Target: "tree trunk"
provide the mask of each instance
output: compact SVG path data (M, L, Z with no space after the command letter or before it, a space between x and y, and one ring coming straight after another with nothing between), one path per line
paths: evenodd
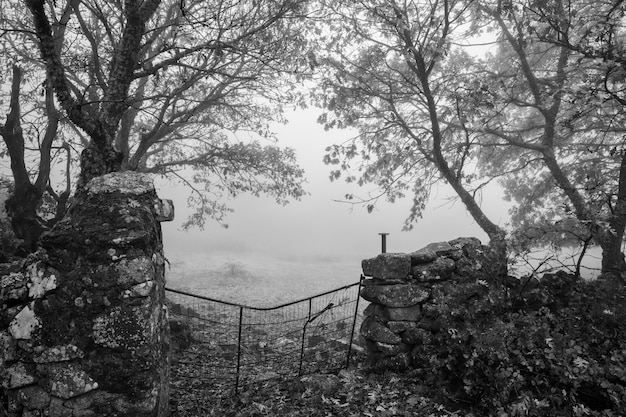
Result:
M92 179L110 173L120 171L123 160L123 154L117 151L110 145L102 147L96 146L92 140L89 146L82 151L80 160L81 164L81 168L77 185L77 189L80 190Z
M622 246L626 229L626 148L622 152L618 184L617 200L612 210L612 215L609 224L608 230L602 230L598 239L602 250L602 274L606 273L615 274L621 277L624 282L626 282L626 263L624 254L622 251Z
M37 209L40 205L43 193L41 189L32 184L25 163L25 146L21 122L21 114L19 101L22 72L19 67L13 66L13 74L10 105L10 110L5 124L0 126L0 133L6 145L11 163L11 170L14 182L14 187L5 204L6 210L11 222L11 226L17 238L23 240L20 250L24 254L36 251L38 239L44 229L37 214Z

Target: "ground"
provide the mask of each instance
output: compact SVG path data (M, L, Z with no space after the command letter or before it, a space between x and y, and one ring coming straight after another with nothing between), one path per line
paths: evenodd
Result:
M199 387L193 388L193 384L173 378L172 382L171 405L172 417L213 416L236 417L269 416L294 417L298 416L317 417L383 417L392 416L447 417L464 415L449 410L445 407L421 395L423 390L416 375L409 373L398 374L391 372L381 374L365 372L362 367L363 358L356 357L351 368L340 371L337 375L308 375L297 379L257 386L226 398L210 397Z

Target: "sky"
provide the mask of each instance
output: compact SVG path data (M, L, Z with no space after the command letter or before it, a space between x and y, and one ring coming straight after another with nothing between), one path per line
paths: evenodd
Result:
M434 192L423 217L410 232L402 231L403 224L409 213L411 201L408 197L393 204L381 201L370 215L364 207L335 201L350 192L367 196L367 189L340 181L331 182L328 175L333 168L322 163L325 148L334 143L339 144L352 136L354 132L343 130L326 131L316 121L319 110L309 109L287 113L288 124L275 126L278 145L295 148L300 166L304 168L307 181L304 188L311 194L284 206L277 205L271 198L242 196L227 202L236 210L225 219L230 227L224 228L215 222L208 222L204 230L182 231L180 227L188 212L184 197L179 190L157 184L159 197L173 199L176 212L175 221L163 224L165 253L170 260L180 260L189 257L220 252L261 256L271 259L285 259L304 262L359 262L363 259L375 256L381 251L381 232L387 233L387 252L413 252L432 242L449 240L463 236L474 236L488 243L486 236L458 201L452 204L447 200L451 194L450 186L443 184ZM495 188L483 196L483 207L494 222L503 225L508 221L507 206L503 201L501 191Z

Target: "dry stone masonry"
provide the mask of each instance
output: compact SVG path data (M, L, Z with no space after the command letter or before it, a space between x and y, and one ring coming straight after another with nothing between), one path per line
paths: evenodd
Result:
M173 219L172 202L158 199L151 178L137 173L115 173L94 179L77 196L66 217L41 239L42 249L25 260L10 264L0 264L0 399L2 407L11 417L25 416L75 417L100 416L166 416L168 412L168 326L164 298L164 263L160 222Z
M360 296L370 302L364 312L365 318L361 326L360 332L366 343L369 366L374 369L404 369L418 364L423 345L428 344L433 334L446 330L446 316L450 310L448 303L452 298L457 302L468 302L487 293L489 286L499 275L503 269L500 260L492 249L475 238L459 238L449 242L433 243L413 253L383 253L374 258L363 260L362 267L365 278Z

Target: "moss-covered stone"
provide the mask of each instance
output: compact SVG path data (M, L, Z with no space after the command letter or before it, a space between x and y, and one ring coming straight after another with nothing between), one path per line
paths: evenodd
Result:
M2 304L0 310L0 346L3 350L0 400L9 405L9 412L16 415L79 416L163 416L167 414L168 374L168 325L164 305L164 260L159 220L168 216L157 210L157 197L149 177L123 172L96 179L75 196L75 201L64 219L42 237L42 249L22 263L0 266Z

